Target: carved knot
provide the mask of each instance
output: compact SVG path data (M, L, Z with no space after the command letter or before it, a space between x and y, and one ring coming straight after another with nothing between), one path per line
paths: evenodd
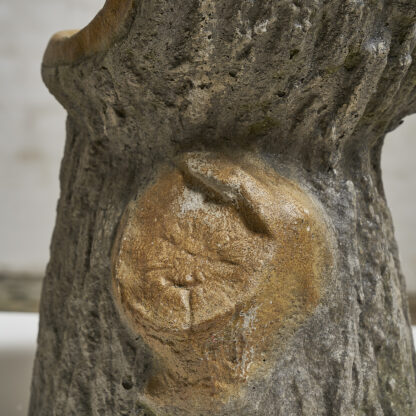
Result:
M198 386L200 407L205 393L211 395L213 386L222 394L239 380L243 380L264 361L276 347L275 343L284 339L284 332L299 325L318 303L324 278L332 261L329 246L328 230L321 210L304 191L254 158L236 161L211 153L188 153L183 156L175 168L160 173L156 182L129 204L122 219L113 253L113 271L115 294L121 309L135 331L139 333L164 363L166 373L171 374L175 387L165 385L161 380L151 395L160 396L163 389L171 395L173 390L180 391L187 385Z

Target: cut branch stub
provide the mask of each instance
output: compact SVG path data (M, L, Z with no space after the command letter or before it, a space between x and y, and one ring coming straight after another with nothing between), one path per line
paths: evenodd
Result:
M114 41L118 37L120 30L128 16L133 4L133 0L107 0L103 8L87 26L81 30L67 30L58 32L52 37L44 54L43 61L43 66L52 66L75 63L80 60L96 53L106 51Z
M252 156L236 161L211 153L186 153L175 167L161 172L156 182L129 204L122 219L113 251L113 280L115 296L120 309L134 331L142 336L154 353L158 369L148 381L142 400L159 414L169 414L169 405L191 414L212 410L237 397L248 378L263 375L273 362L272 351L282 350L289 336L318 305L326 286L332 266L332 237L321 208L298 186L273 172Z

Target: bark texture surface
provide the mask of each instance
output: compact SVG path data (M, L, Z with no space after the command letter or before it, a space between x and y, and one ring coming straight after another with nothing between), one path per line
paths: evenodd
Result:
M135 0L131 2L109 1L111 7L125 7L115 33L89 53L73 52L74 61L62 59L62 52L49 52L41 71L48 87L68 112L67 141L61 171L61 193L49 264L43 290L38 350L34 369L30 415L159 415L144 406L139 397L153 371L153 356L141 337L132 333L118 313L112 294L111 253L119 222L127 204L151 184L161 167L184 152L202 151L255 153L280 175L292 181L317 199L331 221L336 239L336 271L316 309L285 343L268 376L247 381L243 395L214 413L197 413L222 415L345 415L350 416L416 415L415 359L403 278L401 273L391 218L382 189L380 155L385 134L396 127L406 115L416 111L416 3L412 0L373 1L211 0ZM169 405L162 415L197 415ZM111 31L111 18L104 17L103 30Z

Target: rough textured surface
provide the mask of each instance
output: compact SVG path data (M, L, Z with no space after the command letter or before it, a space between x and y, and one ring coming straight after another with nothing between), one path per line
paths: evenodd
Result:
M120 33L124 33L112 47L73 65L43 66L43 78L51 91L68 111L68 136L61 174L62 191L42 301L38 354L35 362L30 415L150 414L138 399L153 372L151 355L142 338L133 335L118 315L111 293L111 250L120 218L128 202L149 186L160 166L186 151L255 152L281 175L293 181L318 200L333 224L337 245L336 256L337 274L328 284L327 295L292 337L276 360L269 378L248 381L243 396L215 415L412 415L416 413L415 366L407 305L390 216L383 193L379 162L384 135L416 108L416 66L413 61L416 36L416 7L413 1L249 1L211 0L151 1L135 1Z
M127 317L134 332L141 335L153 353L156 368L140 399L158 414L170 415L177 410L187 414L211 414L222 409L225 403L237 401L241 389L250 379L264 377L267 370L273 369L277 353L282 353L289 337L315 308L334 273L332 258L334 240L323 213L302 190L264 166L253 156L233 159L212 153L185 153L176 168L165 169L156 182L137 199L131 201L121 221L113 252L113 273L115 294L123 316Z
M43 66L53 66L61 64L72 64L96 53L106 51L117 38L125 20L128 19L132 6L132 0L108 0L105 6L87 26L81 30L67 30L56 33L50 41L43 57Z

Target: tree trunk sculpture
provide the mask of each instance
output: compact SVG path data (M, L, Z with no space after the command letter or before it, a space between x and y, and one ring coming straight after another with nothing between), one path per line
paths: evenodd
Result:
M61 194L41 304L38 349L34 368L30 412L31 416L64 415L219 415L320 415L365 416L416 415L416 365L404 283L381 178L380 157L384 136L416 109L416 2L409 0L376 1L372 0L257 0L109 0L90 25L78 32L61 32L52 38L45 53L41 72L46 85L68 112L66 147L60 174Z

